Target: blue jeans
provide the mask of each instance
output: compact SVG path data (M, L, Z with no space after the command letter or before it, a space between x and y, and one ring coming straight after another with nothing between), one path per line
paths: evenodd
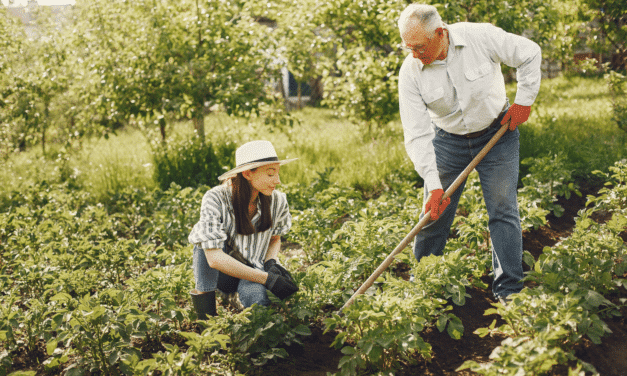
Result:
M249 307L256 303L262 306L269 306L271 302L268 297L266 289L264 285L246 280L234 278L210 267L207 261L204 251L199 246L194 246L193 257L193 267L195 279L195 287L197 291L204 292L213 291L217 289L225 293L238 292L240 301L244 307Z
M522 260L522 233L517 202L517 186L519 170L519 132L517 128L514 132L507 131L483 159L476 168L478 172L489 217L489 228L492 245L492 264L494 275L492 289L495 296L504 298L510 294L520 292L524 284L520 282L523 277ZM472 139L464 139L456 137L436 127L436 134L433 141L440 180L445 190L449 187L498 130L498 128L492 128L482 136ZM442 255L465 183L465 180L451 197L451 202L437 221L429 223L417 234L414 245L414 254L417 260L429 255ZM425 186L425 201L430 187ZM420 219L425 214L421 212Z

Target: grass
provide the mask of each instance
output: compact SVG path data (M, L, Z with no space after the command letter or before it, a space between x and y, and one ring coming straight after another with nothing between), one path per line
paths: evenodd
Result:
M627 133L619 129L611 119L612 111L607 84L602 78L561 77L544 81L528 122L521 127L521 159L561 153L566 155L577 180L592 179L591 172L595 170L605 170L616 161L626 157Z
M92 140L84 148L75 164L75 168L81 176L85 188L93 193L98 197L112 193L129 186L154 188L155 184L152 178L152 158L147 138L142 133L136 130L129 130L116 135L110 136L108 140L103 138Z
M368 193L378 190L391 175L398 174L404 179L419 180L405 151L401 123L397 119L378 131L375 138L364 137L358 126L334 115L332 110L308 108L290 113L300 121L294 127L281 130L270 129L257 120L248 121L230 118L222 113L206 116L206 132L208 140L214 143L234 142L239 145L252 139L266 139L272 141L280 158L300 158L296 161L283 167L281 173L283 182L308 184L328 168L334 168L329 179L339 185L354 187ZM617 160L625 158L627 133L620 130L611 120L611 106L606 82L599 78L562 77L544 81L528 122L521 127L521 159L562 153L566 155L577 179L590 179L592 170L605 170ZM77 184L100 198L127 186L154 188L155 184L152 179L152 159L148 140L144 134L134 129L128 129L107 139L95 139L87 141L81 151L73 155L68 162L60 158L41 156L41 150L37 148L12 156L0 172L0 178L3 182L2 195L23 185L44 180L51 182L73 179ZM193 134L191 122L180 122L169 126L168 133L189 138ZM510 103L514 99L516 87L514 83L507 87ZM521 176L526 173L522 165Z
M307 184L328 168L333 168L330 179L340 185L355 187L364 191L376 189L393 173L400 170L411 172L413 169L405 152L402 139L402 129L399 122L390 124L388 130L375 139L365 139L357 126L333 115L332 110L307 108L294 114L301 122L288 131L280 133L264 130L259 127L243 132L240 143L257 138L271 140L281 158L298 158L298 160L282 168L281 174L283 182L295 182Z

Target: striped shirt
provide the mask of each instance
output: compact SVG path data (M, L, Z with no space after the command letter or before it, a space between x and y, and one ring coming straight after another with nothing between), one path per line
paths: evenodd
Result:
M272 227L266 231L247 235L237 234L235 216L232 201L232 189L230 185L219 185L207 191L202 200L199 220L194 226L188 237L189 243L198 245L203 249L224 249L226 240L235 240L235 245L245 259L259 269L263 269L263 265L269 244L272 236L283 235L287 233L291 227L291 216L285 193L273 191L271 205ZM258 210L251 222L255 228L261 217L261 205L258 199Z

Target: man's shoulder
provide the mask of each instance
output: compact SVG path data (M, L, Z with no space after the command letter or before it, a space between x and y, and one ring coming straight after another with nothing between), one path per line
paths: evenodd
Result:
M448 24L447 26L450 30L454 31L463 32L484 31L493 29L497 27L490 23L486 23L464 22L461 22L453 24Z
M451 24L447 25L450 32L459 39L464 42L468 40L488 34L496 32L499 28L489 23L460 22L460 23Z
M422 62L418 59L414 58L410 52L405 58L401 66L400 71L404 74L409 74L413 71L415 73L419 71L422 66Z

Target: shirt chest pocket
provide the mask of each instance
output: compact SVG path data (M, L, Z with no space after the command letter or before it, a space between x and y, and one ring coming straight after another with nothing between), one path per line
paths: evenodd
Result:
M479 96L479 97L487 95L491 87L493 66L488 62L480 64L470 64L465 67L464 74L467 81L467 84L474 96Z
M444 97L444 90L442 86L435 88L427 90L422 95L428 109L434 114L438 116L445 116L450 111L447 111L447 104Z

